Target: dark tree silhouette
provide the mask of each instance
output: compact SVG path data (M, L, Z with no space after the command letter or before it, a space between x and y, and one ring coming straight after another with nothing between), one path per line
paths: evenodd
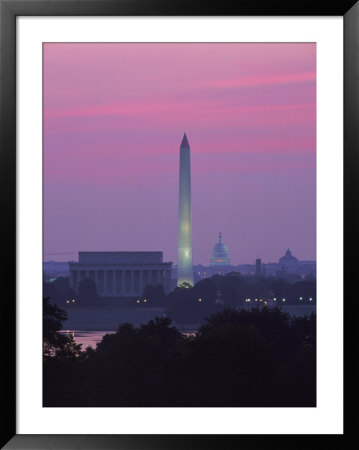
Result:
M146 299L146 304L150 306L164 306L166 303L166 296L163 285L158 284L156 285L147 285L144 290L142 296L143 300Z
M128 406L137 407L200 406L204 407L225 406L255 407L302 406L316 406L316 316L292 318L278 309L253 308L251 311L228 309L212 314L199 329L196 337L186 338L176 329L169 318L158 318L137 328L130 324L122 324L116 333L105 335L95 349L88 349L74 357L64 357L62 353L55 352L47 358L44 368L44 406L80 406L117 407ZM47 328L50 341L65 316L62 310L50 310L47 315ZM193 289L178 289L174 292L187 291L187 302L193 302Z
M51 282L43 283L43 293L44 297L50 297L50 303L55 304L62 306L68 306L73 303L72 301L74 298L77 302L77 295L74 290L70 288L69 283L69 277L60 277L55 280Z
M90 278L85 278L84 280L80 281L79 286L79 306L94 306L99 304L100 302L95 281Z
M50 304L48 298L43 298L43 402L44 406L53 404L54 405L68 404L71 400L72 402L81 401L80 397L84 396L81 387L81 374L79 362L81 358L81 345L76 344L72 336L68 336L58 333L67 317L67 313L59 308L55 305Z
M55 356L59 359L73 358L79 356L81 349L81 345L76 344L73 338L59 333L58 331L62 329L62 324L67 318L67 312L49 303L49 298L43 298L43 356L45 361L54 356Z

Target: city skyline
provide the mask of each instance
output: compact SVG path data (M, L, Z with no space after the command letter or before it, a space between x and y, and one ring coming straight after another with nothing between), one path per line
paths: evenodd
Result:
M63 253L56 255L52 258L44 258L44 263L63 263L74 262L78 261L78 256L81 251L76 253L76 254L74 259L65 258L57 259L56 256L64 257L68 254ZM296 257L296 255L292 252L289 246L283 253L279 255L277 259L269 260L264 260L259 257L263 265L272 264L278 264L281 257L285 256L286 250L290 250L293 256ZM229 266L233 267L251 265L254 267L256 266L256 262L258 258L253 258L252 260L240 262L241 263L234 263L230 262ZM206 261L201 261L193 264L193 267L199 266L210 267L211 265L210 260ZM301 259L297 258L300 263L305 262L312 262L316 263L316 259ZM108 250L107 252L112 252L117 253L117 250ZM173 263L173 267L177 267L177 264L169 261ZM166 259L165 256L164 254L164 259Z
M177 263L178 177L178 143L186 131L191 144L192 178L193 264L207 264L220 231L229 250L232 265L250 263L258 257L265 261L277 261L288 247L299 260L315 260L315 188L316 102L315 98L316 56L315 44L44 44L44 260L73 260L78 251L163 251L165 260Z

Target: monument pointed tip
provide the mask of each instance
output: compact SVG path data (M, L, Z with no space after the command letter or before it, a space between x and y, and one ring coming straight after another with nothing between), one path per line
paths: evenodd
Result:
M187 138L186 134L185 132L182 140L181 147L189 147L188 139Z

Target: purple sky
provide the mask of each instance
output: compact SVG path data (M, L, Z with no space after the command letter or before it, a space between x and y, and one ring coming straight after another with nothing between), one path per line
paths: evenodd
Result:
M315 259L316 235L316 201L316 49L315 44L44 44L44 244L45 260L65 261L77 258L77 252L88 250L100 251L163 250L165 260L177 263L179 146L185 131L191 147L192 189L193 252L194 263L208 264L211 251L220 230L229 249L232 264L253 263L257 256L265 262L276 261L289 247L298 259Z

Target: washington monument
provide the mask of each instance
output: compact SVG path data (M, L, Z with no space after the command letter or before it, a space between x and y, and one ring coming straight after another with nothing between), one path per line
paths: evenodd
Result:
M194 286L193 275L192 248L192 229L191 206L191 180L190 157L190 147L185 133L180 148L180 162L179 185L179 216L178 239L178 272L177 285L180 286L184 283Z

